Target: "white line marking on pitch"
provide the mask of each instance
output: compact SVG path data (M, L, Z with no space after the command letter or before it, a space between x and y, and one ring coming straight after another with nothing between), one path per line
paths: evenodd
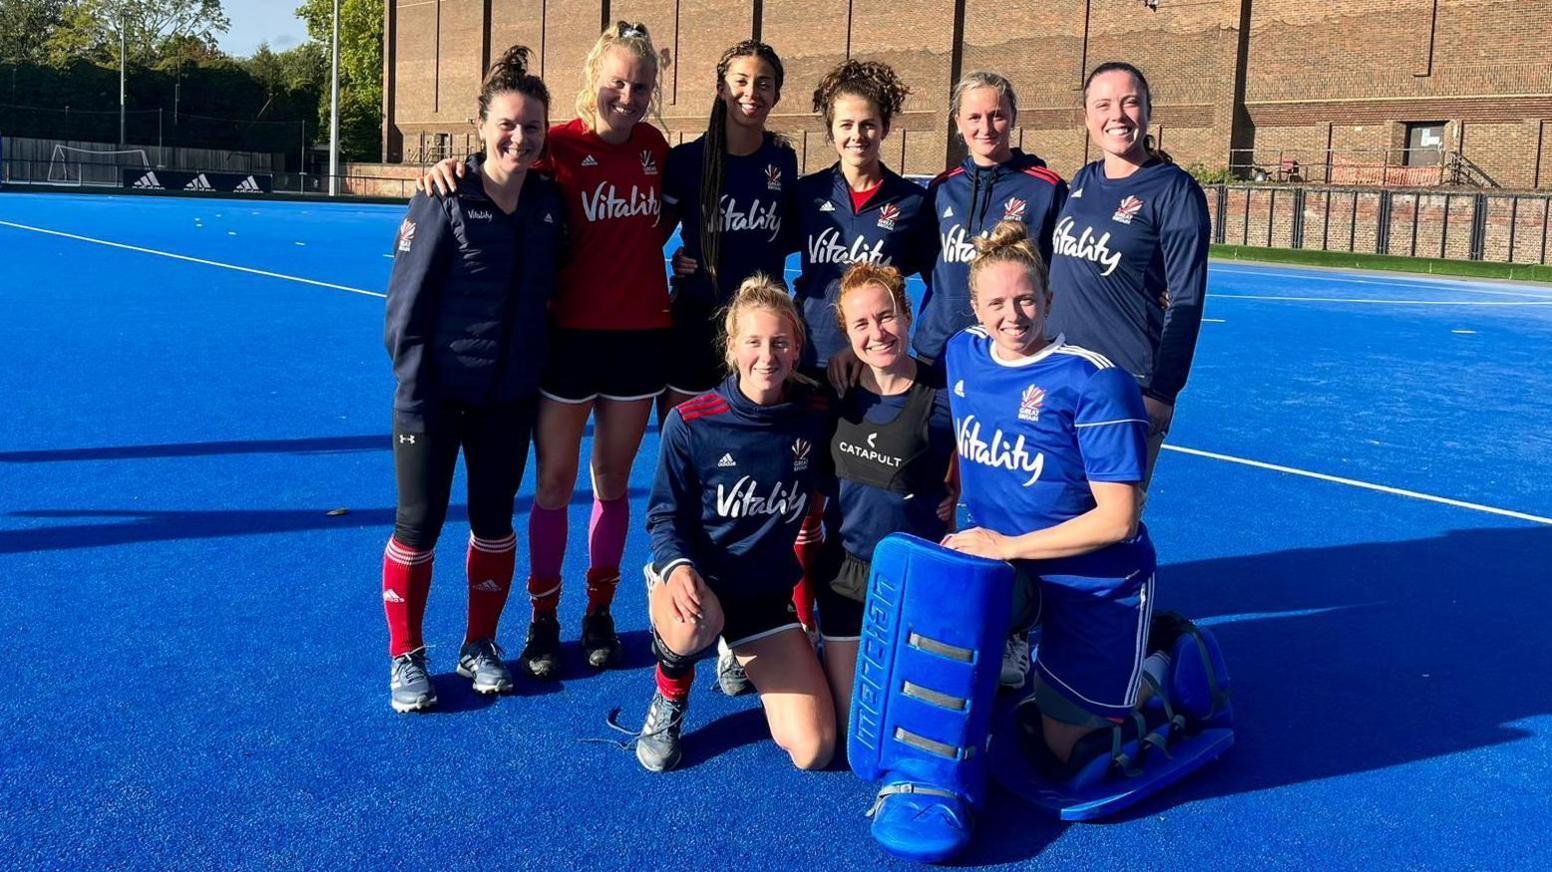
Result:
M1208 298L1213 300L1226 299L1290 302L1311 302L1392 305L1437 306L1483 306L1487 307L1552 306L1552 300L1501 301L1497 300L1484 301L1476 300L1403 300L1303 297L1229 294L1209 292Z
M1226 323L1226 319L1205 318L1205 317L1200 320L1204 323Z
M1478 332L1473 330L1460 329L1456 329L1451 331L1453 334L1464 335L1474 335Z
M1313 283L1325 282L1404 287L1415 289L1429 289L1491 295L1525 296L1535 299L1549 299L1552 289L1528 288L1524 290L1494 290L1475 285L1466 277L1452 279L1443 277L1430 279L1399 272L1395 279L1385 278L1364 279L1330 274L1321 271L1300 273L1282 272L1254 268L1234 269L1226 265L1213 264L1214 268L1232 275L1243 276L1294 278Z
M1552 518L1479 504L1403 489L1243 458L1179 446L1164 444L1164 449L1196 456L1254 467L1394 495L1400 496L1552 526Z
M0 225L80 241L99 244L114 248L169 258L176 260L227 269L248 274L280 279L362 295L384 298L386 294L337 284L231 264L137 246L0 220Z

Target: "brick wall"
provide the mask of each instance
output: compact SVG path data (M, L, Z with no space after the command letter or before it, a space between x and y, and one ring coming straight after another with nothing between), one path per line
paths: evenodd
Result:
M643 20L672 61L664 71L663 124L672 142L701 133L711 98L714 65L723 48L757 30L782 53L789 79L771 125L793 137L808 171L831 163L834 155L809 107L812 88L824 71L848 55L892 63L914 91L884 150L892 165L909 172L935 173L955 154L946 110L953 72L990 67L1011 76L1021 99L1016 139L1067 175L1093 157L1081 128L1079 85L1084 68L1112 59L1130 60L1148 72L1155 95L1154 125L1166 148L1182 165L1228 166L1232 148L1254 149L1254 162L1265 165L1292 151L1309 152L1300 165L1326 165L1328 147L1349 165L1403 146L1408 121L1447 121L1446 138L1480 174L1474 181L1512 188L1552 188L1552 0L1161 0L1152 12L1139 0L766 0L758 5L744 0L390 0L385 155L411 152L423 135L453 134L455 147L467 131L486 46L494 54L516 41L533 47L555 98L556 121L571 117L583 59L605 18ZM963 40L954 41L956 14L962 18Z

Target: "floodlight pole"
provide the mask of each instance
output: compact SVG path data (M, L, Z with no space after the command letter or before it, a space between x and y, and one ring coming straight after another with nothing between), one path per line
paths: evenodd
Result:
M339 57L340 53L339 36L340 0L333 0L333 15L331 61L331 101L330 128L329 193L331 197L339 194Z
M127 78L126 65L126 52L127 42L125 25L127 20L121 15L120 22L120 118L119 144L121 148L127 146L126 129L126 82Z

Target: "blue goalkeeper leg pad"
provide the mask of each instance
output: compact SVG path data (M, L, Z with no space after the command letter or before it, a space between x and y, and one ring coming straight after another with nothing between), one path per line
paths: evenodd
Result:
M858 776L884 785L873 808L872 835L890 854L922 862L939 862L958 854L970 841L974 809L985 801L988 778L986 751L992 723L1003 645L1008 628L1013 572L1008 564L971 557L901 533L884 539L874 552L851 711L848 756Z
M1150 649L1170 652L1170 671L1163 686L1154 685L1152 698L1128 722L1087 736L1074 751L1072 763L1058 763L1045 748L1039 709L1030 695L1000 715L988 757L999 782L1010 791L1068 821L1091 821L1113 815L1177 782L1223 755L1234 743L1233 713L1229 701L1229 678L1221 651L1211 632L1173 614L1156 615L1150 635Z

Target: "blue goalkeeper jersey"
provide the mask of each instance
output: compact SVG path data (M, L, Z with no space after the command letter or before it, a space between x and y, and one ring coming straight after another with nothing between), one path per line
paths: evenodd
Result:
M1095 508L1089 482L1141 482L1146 464L1147 417L1136 380L1099 354L1068 344L1059 337L1034 356L1010 364L993 355L993 342L979 326L956 333L947 348L947 373L964 502L974 524L1011 536L1051 527Z

